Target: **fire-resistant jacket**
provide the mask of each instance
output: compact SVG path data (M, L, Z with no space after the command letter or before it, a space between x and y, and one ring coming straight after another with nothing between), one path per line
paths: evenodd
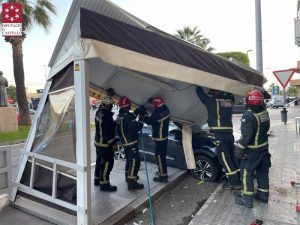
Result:
M124 111L121 109L117 119L117 130L118 136L119 136L123 146L126 147L132 146L138 143L138 132L142 129L143 125L143 121L136 121L136 117L133 113L126 111Z
M230 93L220 91L220 93L216 96L210 96L205 93L201 87L197 87L196 92L199 98L206 107L208 112L208 125L212 131L219 132L232 132L232 108L235 100L233 95Z
M101 106L100 106L96 113L95 120L96 130L94 144L97 147L108 147L115 143L115 123L113 120L113 113L109 110Z
M160 107L154 110L154 111L150 117L144 117L145 124L152 125L152 137L154 140L155 141L163 141L167 139L168 137L168 133L170 118L170 113L168 108L165 104Z
M241 137L239 141L238 142L238 147L241 149L249 149L257 151L266 150L268 149L268 137L267 133L270 127L270 121L268 111L263 108L262 107L262 111L257 113L249 109L245 111L242 117L241 122Z

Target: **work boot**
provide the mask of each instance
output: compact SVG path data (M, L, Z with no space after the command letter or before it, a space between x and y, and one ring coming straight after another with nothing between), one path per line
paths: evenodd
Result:
M153 180L155 182L166 182L164 183L168 182L168 177L166 176L156 176L158 177L154 177Z
M125 172L125 178L126 182L129 182L128 175L129 174ZM137 174L136 179L137 180L139 180L139 176Z
M239 194L235 195L235 203L241 205L242 205L248 208L252 208L253 206L253 198L252 196L248 196L243 194Z
M257 192L255 196L255 199L259 201L267 204L268 203L268 199L269 195L265 193Z
M110 184L100 184L100 190L103 191L108 192L112 192L117 191L117 186L114 186Z
M135 180L131 181L128 181L128 190L134 190L143 189L144 187L144 185L135 181Z

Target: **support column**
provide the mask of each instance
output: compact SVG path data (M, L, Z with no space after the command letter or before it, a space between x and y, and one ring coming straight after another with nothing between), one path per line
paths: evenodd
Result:
M75 96L75 107L76 129L76 154L77 164L86 168L83 172L77 170L77 205L85 209L85 213L77 213L77 225L88 225L92 224L91 217L91 161L90 138L90 133L89 124L90 120L89 107L89 96L88 92L89 88L89 75L87 62L84 60L78 60L74 62L74 74Z

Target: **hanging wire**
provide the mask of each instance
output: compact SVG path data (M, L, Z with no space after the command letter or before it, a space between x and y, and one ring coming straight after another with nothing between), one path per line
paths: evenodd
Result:
M147 189L149 205L149 208L151 220L151 225L154 225L154 218L152 206L151 196L150 189L150 185L147 166L146 159L146 157L144 147L143 137L142 134L143 134L141 130L140 137L140 138L142 146L144 162L145 166L145 170L147 181Z

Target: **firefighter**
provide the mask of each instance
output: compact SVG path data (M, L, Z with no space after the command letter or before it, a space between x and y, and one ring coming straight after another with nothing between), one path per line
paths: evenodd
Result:
M130 112L131 106L131 101L126 97L122 97L119 101L119 105L120 109L119 114L117 120L117 132L119 136L125 151L126 156L125 173L126 180L128 183L128 190L144 189L144 185L137 182L138 176L137 176L140 166L140 158L138 144L138 132L143 128L143 122L137 119L136 115Z
M218 158L222 166L225 171L226 176L228 180L224 185L226 189L235 189L237 190L241 188L239 173L239 166L235 154L235 150L233 133L232 118L232 111L233 105L235 100L233 95L230 93L212 89L209 90L208 94L205 93L202 88L203 87L196 87L196 92L199 98L206 107L208 112L208 119L207 121L211 131L215 134L216 145Z
M238 147L241 152L241 170L242 188L241 193L237 195L235 201L236 203L247 207L252 208L254 195L254 174L256 171L257 184L258 182L257 191L255 198L264 203L268 203L269 191L269 178L268 173L271 166L271 156L268 150L268 135L267 133L270 127L270 121L268 112L264 106L264 98L262 93L254 89L253 91L249 92L246 98L246 103L247 109L244 113L241 120L241 137L238 143Z
M144 122L149 125L152 125L152 137L154 141L155 147L155 152L156 162L158 166L158 176L153 177L153 181L158 182L168 182L167 166L166 159L168 140L168 133L170 118L170 113L168 108L165 104L164 100L160 97L150 98L151 103L154 108L152 115L148 117L147 113L144 116Z
M94 144L96 148L96 155L97 155L95 171L94 176L94 185L100 185L100 190L103 191L112 192L117 190L117 187L110 184L109 177L114 164L114 150L116 149L115 132L115 123L113 120L113 114L111 111L113 105L113 101L111 97L104 97L101 102L100 106L96 112L95 121L96 128L95 139Z

